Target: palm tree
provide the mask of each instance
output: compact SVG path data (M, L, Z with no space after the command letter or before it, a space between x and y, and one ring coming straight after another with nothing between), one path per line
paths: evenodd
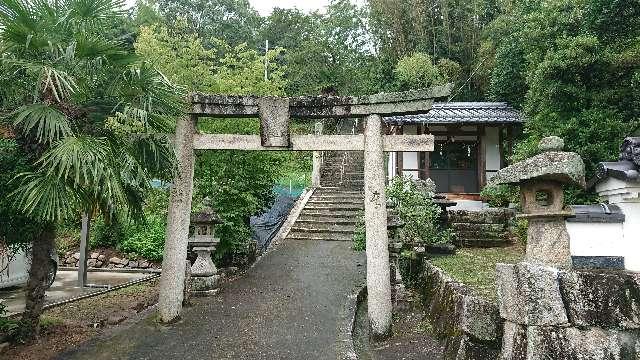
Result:
M125 43L118 38L118 24L123 18L123 2L119 0L4 0L0 4L0 33L1 71L0 96L4 123L10 127L18 142L29 154L33 171L21 174L15 181L16 208L39 223L39 235L33 239L32 264L27 289L27 307L22 320L26 336L37 335L44 296L48 257L53 248L56 224L68 218L77 218L82 211L91 214L102 213L106 218L122 213L137 219L141 217L144 190L148 188L151 178L166 177L173 168L174 156L168 139L160 134L171 133L175 117L180 115L183 109L182 97L179 91L157 71L133 55Z

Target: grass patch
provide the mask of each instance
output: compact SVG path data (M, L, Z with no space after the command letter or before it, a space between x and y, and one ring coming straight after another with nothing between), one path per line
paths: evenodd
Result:
M453 278L469 286L480 296L488 300L496 300L497 295L496 291L496 278L495 268L497 263L515 263L523 259L525 248L519 245L515 246L500 248L460 248L455 255L450 255L435 257L430 260L432 264L442 269Z

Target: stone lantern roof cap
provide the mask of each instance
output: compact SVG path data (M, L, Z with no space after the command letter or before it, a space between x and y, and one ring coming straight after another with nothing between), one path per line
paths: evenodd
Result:
M221 224L222 222L221 218L217 214L210 206L205 206L201 211L195 212L191 214L191 223L194 224L198 223L203 224Z
M529 180L549 180L586 187L585 178L585 169L584 162L578 154L573 152L566 152L562 151L564 143L559 137L548 137L541 140L539 146L541 153L525 160L518 162L500 170L488 182L489 185L509 184L517 184Z

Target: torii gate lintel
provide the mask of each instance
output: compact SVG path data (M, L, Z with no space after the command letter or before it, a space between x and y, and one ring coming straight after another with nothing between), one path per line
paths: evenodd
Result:
M166 322L174 321L181 314L193 183L194 150L234 149L239 150L350 151L364 151L365 173L365 218L367 245L367 282L369 319L373 336L383 337L390 333L391 323L391 297L385 188L384 151L433 151L434 139L432 135L382 135L382 115L398 115L412 113L423 113L429 110L435 99L449 96L451 85L423 90L358 97L328 97L324 96L291 98L192 94L190 98L192 106L189 115L177 120L175 141L178 169L171 191L160 288L159 309L161 319ZM305 119L332 118L365 118L365 130L363 135L289 135L289 117ZM228 118L247 117L260 117L261 135L205 134L196 133L196 120L203 116Z

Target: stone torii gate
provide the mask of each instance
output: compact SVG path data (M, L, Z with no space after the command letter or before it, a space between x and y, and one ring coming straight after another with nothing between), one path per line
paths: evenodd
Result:
M166 238L160 285L159 310L162 321L171 322L181 315L193 184L194 150L282 150L305 151L364 151L365 209L367 268L368 313L373 336L386 336L390 330L392 318L388 241L386 226L387 218L385 190L384 151L433 151L434 139L432 135L402 135L388 136L382 134L382 116L423 113L430 109L435 98L441 98L450 95L450 85L423 90L355 97L321 96L291 98L194 94L190 96L191 107L188 116L179 119L176 124L175 147L177 158L177 171L171 190L167 221ZM365 130L363 135L289 135L289 118L302 119L348 118L365 118ZM234 118L245 117L260 118L260 135L200 134L196 132L196 124L199 117Z

